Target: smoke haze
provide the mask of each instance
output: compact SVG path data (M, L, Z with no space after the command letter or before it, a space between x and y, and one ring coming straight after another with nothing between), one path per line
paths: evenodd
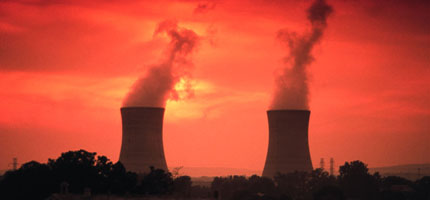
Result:
M287 46L290 54L285 57L285 66L281 69L281 73L277 76L275 82L276 86L272 102L269 108L272 109L292 109L309 110L309 93L307 68L313 60L311 52L315 44L319 42L327 25L326 19L333 11L332 7L325 2L325 0L317 0L307 9L307 17L311 24L311 28L310 32L300 35L294 32L283 29L279 31L277 36L279 40Z
M165 32L170 38L170 42L165 55L165 60L161 63L150 68L145 75L137 80L133 85L130 91L123 102L123 107L131 107L135 106L146 107L165 107L166 101L169 99L177 100L181 97L175 89L175 85L179 82L183 84L183 89L187 96L192 96L192 90L190 82L190 71L192 67L192 63L188 59L189 54L192 53L195 48L198 41L198 37L196 33L188 29L178 27L177 22L165 21L160 23L154 33L154 36Z

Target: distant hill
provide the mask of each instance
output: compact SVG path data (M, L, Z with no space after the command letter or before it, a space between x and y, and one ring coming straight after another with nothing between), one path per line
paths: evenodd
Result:
M420 178L424 176L430 176L430 163L428 164L413 164L399 165L383 167L370 168L369 171L370 173L378 172L383 176L398 176L406 178L411 180L415 180Z
M407 178L413 180L420 178L424 176L430 176L430 163L425 164L411 164L399 165L380 167L370 168L369 171L370 173L379 172L383 176L399 176ZM250 176L255 174L261 176L262 171L258 170L249 169L243 168L223 168L201 167L185 167L179 170L179 175L187 175L193 177L209 177L222 176L237 175Z
M255 174L261 176L262 171L249 169L241 168L229 168L203 167L184 167L178 171L180 175L185 175L193 177L206 177L225 176L234 175L247 176L251 176ZM169 169L172 170L173 168Z

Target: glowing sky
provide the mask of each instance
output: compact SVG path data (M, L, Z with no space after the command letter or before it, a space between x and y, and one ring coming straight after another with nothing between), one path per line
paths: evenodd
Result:
M64 151L80 149L97 152L117 162L121 141L121 124L119 107L132 84L151 66L162 60L169 40L166 36L153 36L158 24L165 20L176 20L179 26L192 30L200 36L199 44L192 56L194 97L186 99L167 102L164 129L164 145L168 166L247 168L257 170L263 169L268 143L268 128L266 114L274 88L274 75L283 65L282 60L287 51L275 36L280 29L302 32L309 27L305 11L312 1L155 1L99 1L2 0L0 7L0 169L8 169L13 157L18 157L20 163L36 160L42 162L58 157ZM337 165L350 160L362 160L371 167L399 164L430 162L430 51L430 3L422 0L405 1L327 0L334 8L321 42L316 45L312 53L315 59L310 68L310 149L314 167L318 167L320 158L334 158Z

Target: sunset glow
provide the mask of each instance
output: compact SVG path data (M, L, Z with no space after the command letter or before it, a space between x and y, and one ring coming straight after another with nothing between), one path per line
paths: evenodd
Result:
M169 20L176 22L178 27L192 31L199 37L196 46L186 56L182 55L173 63L190 66L186 76L181 76L173 86L179 98L167 100L163 130L164 148L168 166L243 168L262 172L267 152L268 129L266 112L271 104L276 87L275 78L285 66L284 58L290 52L277 36L280 29L301 33L309 31L310 24L306 17L306 10L311 1L181 1L79 1L7 0L0 3L0 170L7 169L15 156L21 164L33 160L44 162L69 150L86 149L118 161L121 142L121 123L120 108L136 80L148 74L149 69L165 61L172 41L169 36L154 34L160 23ZM311 50L313 60L306 69L308 74L310 120L309 131L309 145L313 165L317 168L320 158L334 158L337 166L352 160L361 160L373 167L417 163L430 163L430 48L429 3L417 0L409 1L341 1L327 0L333 7L322 37Z

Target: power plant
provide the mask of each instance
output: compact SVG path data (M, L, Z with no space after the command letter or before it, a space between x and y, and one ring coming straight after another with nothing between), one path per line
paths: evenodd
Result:
M310 111L306 110L267 110L269 129L269 140L268 151L263 172L263 176L273 178L278 173L288 173L296 171L304 171L309 172L313 170L308 143L308 130Z
M149 172L151 166L158 169L168 170L165 158L163 144L163 128L164 108L152 107L121 107L122 127L122 142L119 160L125 167L128 171L132 171L141 174Z
M149 172L151 166L159 169L168 170L165 158L163 144L163 128L164 108L154 107L121 107L122 127L122 143L119 161L125 166L128 171L132 171L138 173L145 173ZM306 110L269 110L267 112L269 127L269 143L265 166L263 172L263 176L272 178L278 173L287 173L297 171L310 171L313 169L309 151L308 138L308 130L310 111Z

